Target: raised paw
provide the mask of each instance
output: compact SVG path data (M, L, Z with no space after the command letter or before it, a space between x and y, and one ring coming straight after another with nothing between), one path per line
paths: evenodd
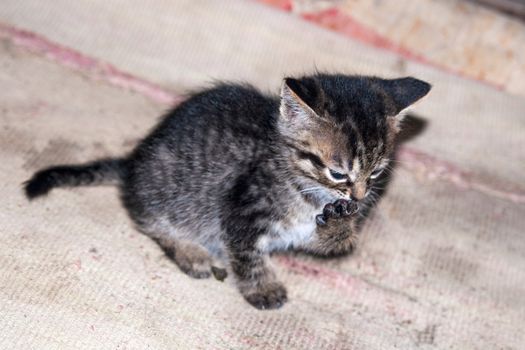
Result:
M258 288L251 292L244 294L246 301L256 308L261 310L265 310L276 309L282 307L287 300L287 292L284 286L278 282L274 282L263 286L259 286Z
M359 206L355 201L351 201L343 199L339 199L333 203L326 204L323 209L323 213L316 216L316 223L321 226L326 225L329 220L350 217L357 213L359 210Z

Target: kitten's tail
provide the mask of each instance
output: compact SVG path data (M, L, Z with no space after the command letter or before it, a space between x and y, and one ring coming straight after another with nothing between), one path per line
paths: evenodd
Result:
M36 172L33 177L24 183L24 188L27 198L31 200L37 197L45 195L52 189L56 187L66 187L111 184L118 184L125 173L125 159L104 159L81 165L67 165L50 167Z

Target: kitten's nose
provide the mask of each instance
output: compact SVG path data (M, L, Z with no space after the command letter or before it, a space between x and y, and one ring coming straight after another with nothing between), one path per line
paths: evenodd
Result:
M367 190L366 183L355 183L352 187L350 191L349 191L352 198L359 201L360 200L362 200L366 195Z

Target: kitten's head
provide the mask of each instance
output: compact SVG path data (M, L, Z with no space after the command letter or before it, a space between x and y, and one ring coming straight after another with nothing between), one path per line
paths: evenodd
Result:
M337 197L361 200L367 196L374 181L388 165L388 158L394 147L394 141L402 116L401 112L428 93L431 87L428 83L412 78L405 78L389 80L371 77L318 74L298 79L286 78L282 84L279 126L279 130L293 150L295 167L305 176L318 183L321 187Z

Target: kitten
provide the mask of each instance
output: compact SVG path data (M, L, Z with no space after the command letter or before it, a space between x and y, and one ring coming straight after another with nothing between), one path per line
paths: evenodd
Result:
M394 138L399 128L400 112L428 93L431 85L413 78L386 80L374 77L317 74L296 79L284 78L279 98L262 94L252 86L222 83L193 95L169 113L161 123L126 158L106 159L82 165L58 166L38 171L24 186L29 200L46 194L55 187L119 183L123 203L140 231L153 238L186 274L196 278L205 278L213 274L220 279L225 277L224 270L216 267L216 261L226 261L234 275L239 291L250 304L260 309L275 309L287 301L287 291L267 263L269 252L293 249L325 256L349 253L356 244L356 214L365 201L378 177L388 164L388 158L394 148Z

